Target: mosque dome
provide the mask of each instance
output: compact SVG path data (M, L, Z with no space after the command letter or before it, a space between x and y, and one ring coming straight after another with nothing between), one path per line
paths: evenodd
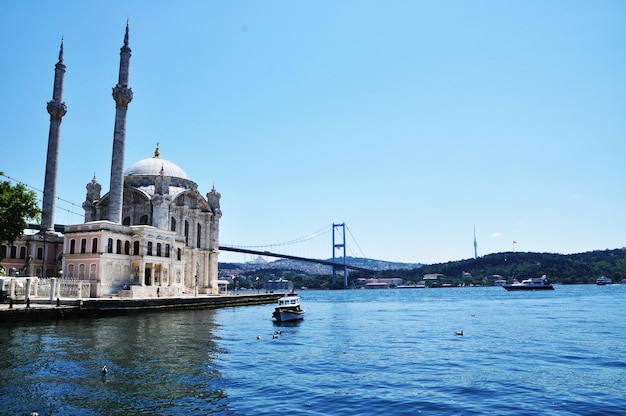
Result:
M141 160L133 164L125 171L124 176L159 176L162 168L165 176L185 179L189 179L187 175L179 166L174 163L164 159L161 159L159 155L159 150L157 146L154 157Z

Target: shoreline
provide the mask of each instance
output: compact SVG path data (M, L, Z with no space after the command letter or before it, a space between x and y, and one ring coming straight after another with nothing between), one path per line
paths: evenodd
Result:
M22 300L13 303L12 309L9 303L0 303L0 323L11 322L30 322L42 320L55 320L93 318L117 316L151 312L165 312L178 310L199 309L212 309L226 307L258 305L274 303L278 298L282 297L284 293L266 294L209 295L192 297L125 299L112 298L60 299L60 304L42 299L30 299L30 307L26 307L26 302Z

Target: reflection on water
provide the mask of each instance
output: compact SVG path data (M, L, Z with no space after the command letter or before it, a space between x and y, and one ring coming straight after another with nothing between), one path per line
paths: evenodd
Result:
M93 320L73 321L26 326L0 325L0 397L11 397L11 401L3 400L3 412L13 415L28 414L34 410L41 414L172 414L184 409L186 414L204 414L223 411L221 377L213 360L218 352L213 332L215 328L215 310L201 310L156 314L149 314ZM108 373L104 378L100 371L103 365L107 365Z
M325 415L348 414L362 415L537 414L546 415L581 414L626 415L626 361L621 346L626 343L626 285L605 286L560 286L553 292L513 293L496 287L447 289L356 291L308 291L301 293L307 314L302 322L277 324L272 322L273 304L197 311L185 311L23 326L0 324L0 415L27 415L36 410L41 415L157 415L190 414L259 415L296 414ZM105 363L110 371L103 379L99 371ZM462 338L454 332L464 330Z

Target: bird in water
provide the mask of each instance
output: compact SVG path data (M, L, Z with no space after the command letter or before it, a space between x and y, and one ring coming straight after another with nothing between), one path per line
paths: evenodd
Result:
M261 336L259 333L256 338L258 340L262 339L261 338Z
M460 331L455 331L455 335L459 336L463 336L463 332L462 330Z
M106 365L104 365L101 370L101 372L102 376L106 376L106 375L108 371Z

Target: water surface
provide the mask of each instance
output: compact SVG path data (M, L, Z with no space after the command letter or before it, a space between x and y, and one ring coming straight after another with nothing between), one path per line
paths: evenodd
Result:
M557 286L555 291L512 293L500 288L463 288L333 291L302 291L303 307L308 311L304 321L280 326L271 322L272 305L146 314L135 316L26 325L0 324L0 397L11 397L0 405L0 414L21 415L36 411L41 415L213 414L244 415L295 413L316 415L357 414L439 415L504 414L605 415L626 413L626 362L623 347L626 343L626 285ZM105 378L99 374L103 364L109 368ZM283 332L275 339L271 336L277 331Z

